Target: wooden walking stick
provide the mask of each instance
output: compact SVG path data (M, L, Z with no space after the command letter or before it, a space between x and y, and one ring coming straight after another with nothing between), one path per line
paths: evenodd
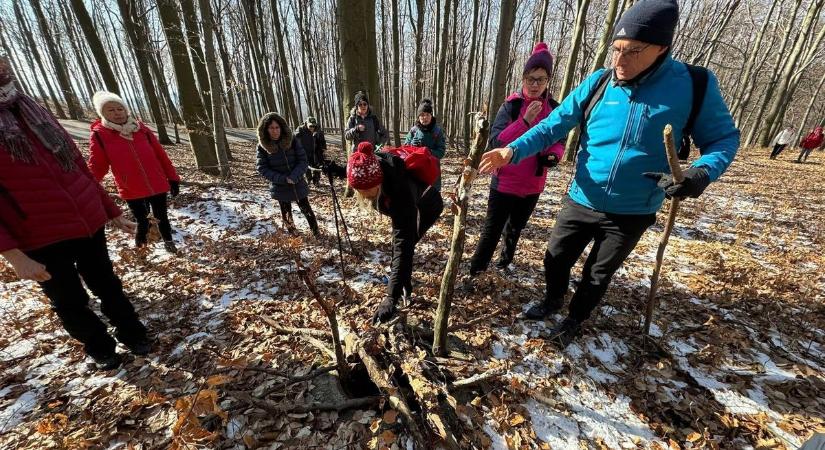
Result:
M647 341L655 305L655 301L664 254L671 233L674 226L680 203L680 198L672 197L667 220L659 246L657 251L655 267L651 277L650 289L647 301L643 332L645 341ZM672 131L672 127L669 123L664 130L664 141L668 159L668 163L675 183L681 183L684 179L681 167L680 167Z

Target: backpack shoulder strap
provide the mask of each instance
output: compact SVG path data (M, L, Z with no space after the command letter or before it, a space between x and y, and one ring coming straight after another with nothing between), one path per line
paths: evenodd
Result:
M612 75L612 70L604 70L597 81L595 88L588 96L584 104L582 124L586 124L595 106L602 98L606 89L608 82Z
M691 78L693 94L691 108L684 130L687 134L692 131L706 95L709 77L707 69L689 64L685 64Z
M687 121L683 130L683 139L681 147L679 149L678 156L680 160L686 160L689 156L691 145L690 135L691 135L697 118L699 114L706 95L709 78L708 70L706 68L684 63L687 69L691 79L692 87L692 96L691 107Z
M518 119L523 102L523 98L518 97L509 102L505 101L505 103L509 103L510 107L510 123L514 122Z

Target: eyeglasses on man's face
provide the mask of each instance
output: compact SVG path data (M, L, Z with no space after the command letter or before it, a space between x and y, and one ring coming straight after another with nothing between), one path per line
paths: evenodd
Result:
M614 46L610 47L612 58L617 59L621 56L630 59L634 59L638 58L641 53L652 45L648 44L643 46L620 49Z

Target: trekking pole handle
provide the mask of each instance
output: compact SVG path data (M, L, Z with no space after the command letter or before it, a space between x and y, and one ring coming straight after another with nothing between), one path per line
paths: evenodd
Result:
M684 176L680 165L673 135L673 129L671 124L667 124L664 129L663 136L664 134L664 142L667 154L668 162L674 181L677 184L683 182Z

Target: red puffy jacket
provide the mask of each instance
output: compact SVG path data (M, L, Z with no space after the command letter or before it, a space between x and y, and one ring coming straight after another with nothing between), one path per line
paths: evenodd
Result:
M823 127L817 127L800 142L800 146L806 149L812 150L818 148L823 142Z
M179 181L180 179L170 159L154 134L144 123L138 122L140 129L133 134L133 141L127 140L116 131L105 127L99 119L91 125L89 168L98 181L103 179L111 167L120 197L125 200L145 198L170 191L168 180Z
M36 163L32 164L12 160L9 152L0 145L0 252L16 248L25 251L37 249L63 240L90 237L111 219L120 216L122 212L88 170L81 154L77 152L76 169L70 172L64 171L55 158L26 127L25 123L20 122L29 137Z

